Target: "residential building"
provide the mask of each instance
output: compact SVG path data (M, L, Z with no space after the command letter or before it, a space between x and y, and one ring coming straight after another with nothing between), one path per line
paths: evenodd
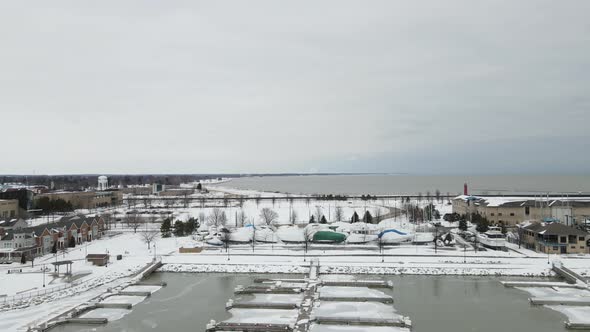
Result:
M590 235L584 231L559 223L540 223L536 222L521 228L522 243L528 248L540 252L551 254L573 254L588 253L588 243L590 240Z
M0 220L9 220L18 217L19 207L18 202L19 204L18 200L14 199L9 199L11 200L0 200Z
M23 255L29 257L33 257L50 253L55 245L55 249L66 249L72 240L77 245L100 238L104 231L104 220L99 217L88 218L82 215L64 217L56 222L31 227L9 230L0 235L0 257L8 258L13 260L18 259Z

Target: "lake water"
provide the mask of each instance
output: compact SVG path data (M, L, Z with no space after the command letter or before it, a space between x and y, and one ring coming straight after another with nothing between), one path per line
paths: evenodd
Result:
M378 195L391 194L425 194L429 191L433 194L438 189L443 194L449 193L455 195L463 192L463 184L468 183L471 194L498 194L502 195L517 194L564 193L590 193L590 175L500 175L478 176L426 176L404 175L312 175L308 176L280 176L248 177L238 178L221 185L241 189L249 189L263 191L274 191L298 194L374 194Z
M397 311L413 320L413 332L454 332L458 331L495 332L499 331L544 332L566 331L564 324L565 317L558 313L542 307L533 307L527 302L528 295L522 291L502 286L497 279L470 277L442 276L388 276L383 278L394 282L393 294ZM233 298L234 287L240 284L249 286L256 276L250 275L218 274L157 273L150 277L150 281L164 281L169 284L135 307L130 313L119 320L98 327L64 326L51 330L61 332L88 331L106 332L164 331L185 332L204 331L207 323L212 319L219 321L230 318L225 309L226 300ZM283 275L284 278L297 277Z

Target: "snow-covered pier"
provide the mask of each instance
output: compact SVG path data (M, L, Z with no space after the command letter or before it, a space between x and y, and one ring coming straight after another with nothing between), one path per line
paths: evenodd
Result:
M578 284L587 285L587 283L586 279L573 271L564 266L560 263L554 263L552 267L552 270L558 275L563 278L569 283L574 284Z
M271 286L267 287L263 286L251 286L247 287L237 287L234 293L238 295L264 294L298 294L303 292L302 288L281 287Z
M65 321L65 322L70 324L85 325L102 325L108 323L108 319L106 318L70 318Z
M147 297L151 296L151 292L149 291L127 291L123 290L118 293L118 295L125 296L138 296Z
M556 305L577 306L590 306L590 298L570 297L534 297L529 299L530 303L534 305Z
M375 280L323 280L321 283L322 286L332 286L353 287L357 287L378 288L393 288L393 284L391 281Z
M247 287L238 286L234 293L239 296L237 301L229 300L225 307L233 317L222 322L211 321L207 326L206 331L244 331L248 332L279 331L305 332L326 330L348 326L360 326L364 329L379 328L390 328L396 331L408 331L411 326L410 319L397 313L392 305L393 297L383 291L392 291L393 283L381 280L359 280L353 277L347 276L321 278L319 262L314 260L310 263L307 279L276 279L260 278L255 280L255 284Z
M528 287L551 288L555 287L564 288L570 288L585 289L586 287L582 285L565 283L563 282L556 282L534 281L500 281L506 287Z

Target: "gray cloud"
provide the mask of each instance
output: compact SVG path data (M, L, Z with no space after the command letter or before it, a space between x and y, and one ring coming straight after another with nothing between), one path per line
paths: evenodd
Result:
M103 1L94 3L74 1L0 3L0 117L2 133L12 141L4 146L0 173L159 172L291 172L306 171L469 172L573 171L571 163L559 162L540 167L538 142L558 142L562 157L582 155L583 143L590 138L587 127L590 117L590 30L588 1L483 1L476 3L467 0L410 3L341 1L255 2L227 1ZM588 172L587 159L576 157L576 171ZM499 156L482 153L484 147L503 153ZM477 161L456 162L469 153ZM478 142L477 149L463 142Z

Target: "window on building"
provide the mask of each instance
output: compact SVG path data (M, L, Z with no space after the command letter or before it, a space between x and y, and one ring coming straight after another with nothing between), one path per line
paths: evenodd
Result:
M571 249L576 249L576 246L571 246Z
M529 215L530 213L530 207L526 206L525 209L525 215Z
M495 216L495 213L492 213L489 215L494 216Z
M579 241L585 241L585 237L580 236L579 239Z
M498 213L498 216L502 216L502 213Z
M561 236L560 238L560 242L562 243L566 243L567 241L567 237L565 236Z
M515 216L515 214L514 213L510 213L510 216Z

